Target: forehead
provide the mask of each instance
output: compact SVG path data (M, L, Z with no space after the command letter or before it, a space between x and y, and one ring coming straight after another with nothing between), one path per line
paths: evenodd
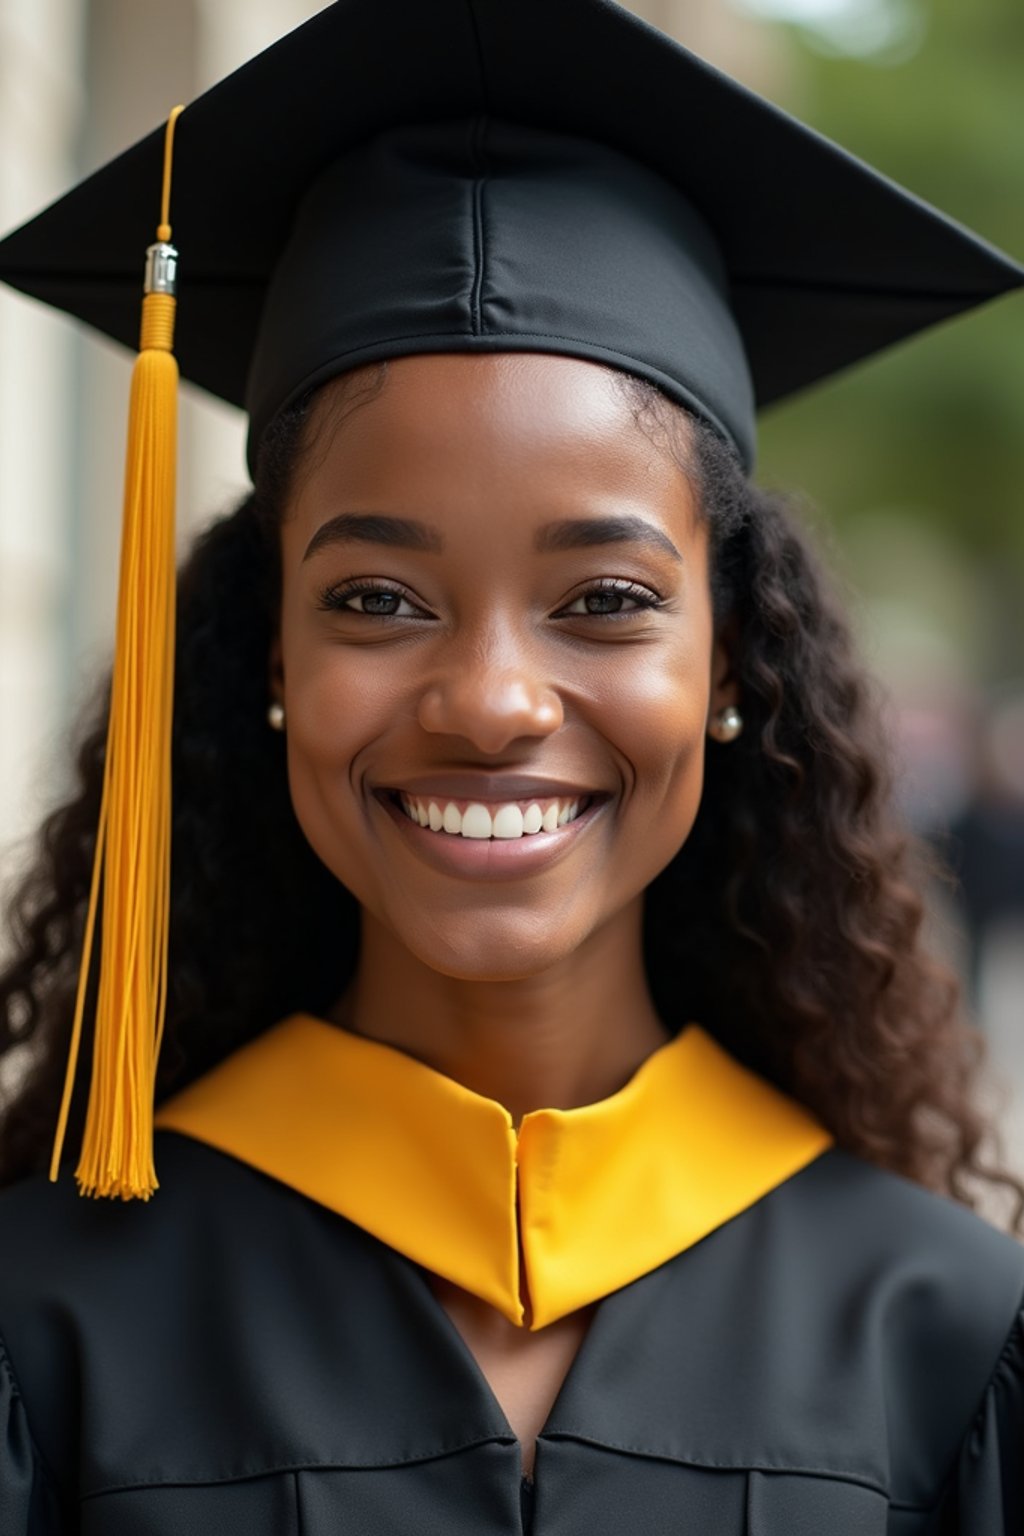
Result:
M312 411L289 509L301 522L322 512L324 499L379 499L430 505L437 514L455 508L460 500L485 498L493 514L542 515L552 503L585 505L604 498L633 500L660 508L665 517L693 519L696 498L685 469L688 422L666 402L656 414L614 369L582 360L539 353L500 353L483 355L433 354L406 357L352 372L324 387Z

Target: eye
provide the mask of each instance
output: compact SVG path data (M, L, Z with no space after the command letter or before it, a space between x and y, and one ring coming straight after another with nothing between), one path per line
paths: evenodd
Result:
M572 616L622 618L631 617L642 611L663 607L664 601L658 595L634 582L619 578L606 578L577 595L568 606L560 611L557 617Z
M326 588L318 594L318 606L321 610L342 612L385 619L423 616L423 610L416 607L401 589L381 581L353 581ZM409 612L400 611L403 602Z

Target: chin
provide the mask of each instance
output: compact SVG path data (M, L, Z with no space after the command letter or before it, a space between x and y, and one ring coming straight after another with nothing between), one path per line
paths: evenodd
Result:
M463 981L514 982L537 976L566 959L577 949L585 934L576 932L563 921L555 922L524 914L519 923L509 911L491 913L473 912L459 919L449 918L413 931L391 924L393 934L420 962L443 975Z

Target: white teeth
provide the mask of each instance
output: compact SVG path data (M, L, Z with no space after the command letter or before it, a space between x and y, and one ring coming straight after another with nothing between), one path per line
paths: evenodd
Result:
M472 802L462 814L454 802L447 802L442 809L438 802L421 800L400 792L399 800L405 814L419 826L434 831L481 840L491 839L516 840L525 835L535 835L541 831L552 832L576 818L580 811L580 800L552 802L544 811L538 802L530 803L524 811L520 804L508 803L501 805L492 813L484 803Z
M534 834L540 831L543 824L543 816L539 805L535 803L529 806L523 817L523 831L527 834Z
M509 804L501 807L493 817L493 837L502 839L519 838L524 834L524 815L518 805Z
M461 822L461 835L466 838L486 839L492 837L492 819L486 807L477 803L470 803L462 815Z

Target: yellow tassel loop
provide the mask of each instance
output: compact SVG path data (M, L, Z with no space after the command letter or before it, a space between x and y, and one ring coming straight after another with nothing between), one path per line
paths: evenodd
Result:
M178 366L172 353L175 308L174 285L177 253L170 243L169 207L174 128L181 106L171 113L166 129L161 222L148 253L139 352L133 372L129 412L116 637L102 799L67 1073L49 1175L57 1178L78 1058L101 875L103 879L102 938L91 1079L82 1152L75 1176L82 1195L148 1199L158 1186L153 1159L153 1098L166 1005L170 878L171 786L170 780L176 578L175 491Z

